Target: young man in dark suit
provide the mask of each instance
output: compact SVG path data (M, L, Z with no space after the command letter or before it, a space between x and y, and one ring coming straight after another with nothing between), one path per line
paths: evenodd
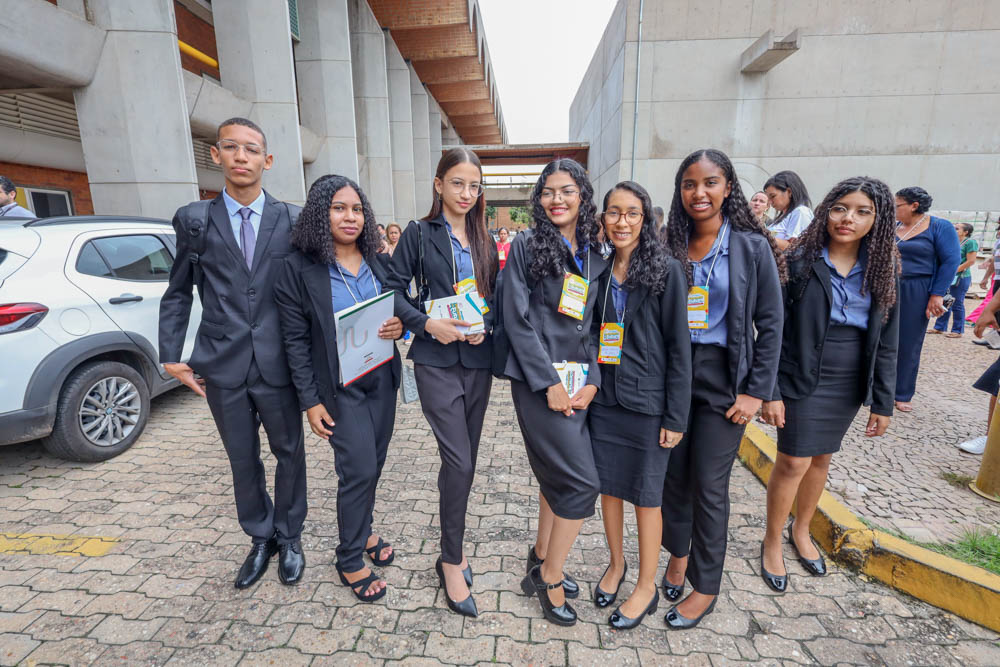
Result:
M263 575L272 556L279 552L279 579L287 585L300 582L306 564L299 539L307 510L305 455L301 415L283 348L277 309L271 292L281 260L289 251L289 232L301 209L278 201L262 190L262 173L271 167L273 156L267 153L265 133L253 122L241 117L223 121L211 150L213 160L223 168L226 189L210 202L194 202L179 209L173 220L178 247L167 290L160 303L159 355L166 371L200 395L206 398L231 463L238 520L254 543L234 582L237 588L248 588ZM189 363L180 362L195 284L203 307L202 319ZM274 501L267 492L265 469L260 458L259 425L263 424L276 464Z

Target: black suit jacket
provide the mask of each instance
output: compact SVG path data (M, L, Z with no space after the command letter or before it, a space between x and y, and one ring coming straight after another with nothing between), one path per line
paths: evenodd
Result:
M686 315L687 284L684 269L676 259L670 258L663 293L652 296L645 287L630 291L626 303L623 346L620 365L601 365L601 386L593 401L603 405L618 405L645 415L661 415L661 428L682 433L687 430L692 380L691 344ZM598 300L594 317L593 331L598 344L603 312L608 321L615 321L613 296L609 287L612 273L609 269L597 284Z
M280 327L292 379L297 392L300 409L306 410L322 402L330 414L334 416L334 401L339 386L339 360L329 270L329 265L318 262L294 249L283 261L274 289L274 293L280 317ZM388 255L378 255L369 265L376 278L384 287L388 272ZM394 388L398 389L401 375L401 360L396 346L391 363Z
M286 386L291 381L281 341L277 309L272 295L279 260L289 252L289 234L301 208L280 202L266 193L258 232L252 269L248 269L233 232L222 195L217 196L207 207L208 219L203 222L204 245L198 261L203 276L199 294L202 305L202 319L189 365L209 383L233 389L245 383L251 362L255 358L263 380L271 386ZM191 308L194 272L191 260L192 241L188 233L188 222L205 208L197 202L179 208L173 220L177 244L176 258L171 270L169 284L160 304L159 339L160 360L164 363L180 361Z
M798 278L804 267L804 262L791 262L789 268L791 279L785 291L785 314L784 336L774 400L804 398L812 394L818 384L824 346L831 321L832 288L829 268L822 257L813 262L804 278ZM892 416L894 404L899 326L899 301L889 310L887 322L882 323L883 309L874 306L870 311L866 333L864 378L865 388L865 405L870 405L873 414ZM803 292L802 280L807 283Z
M419 234L417 224L422 228L424 251L424 273L429 287L431 299L453 296L455 281L451 240L443 216L429 221L411 221L404 230L390 261L390 270L384 288L396 291L396 312L406 328L415 335L407 357L417 363L438 367L447 367L460 362L463 367L471 369L492 368L492 337L488 334L482 343L475 346L463 341L445 345L425 333L425 326L428 316L407 301L405 295L411 280L415 280L418 291L420 284ZM487 301L490 311L484 318L487 332L491 332L495 305L491 296ZM491 252L496 253L495 245L490 243Z
M595 312L598 299L598 283L611 263L591 247L590 256L590 281L583 321L557 312L564 280L563 275L548 277L536 283L527 272L531 261L527 243L534 232L529 230L518 234L513 241L504 271L503 320L510 346L505 373L508 377L527 383L532 391L541 391L561 381L552 364L563 361L589 363L588 383L601 387L601 372L597 362L597 345L591 331L593 318L601 316ZM586 278L587 262L581 272L568 248L564 252L564 270Z

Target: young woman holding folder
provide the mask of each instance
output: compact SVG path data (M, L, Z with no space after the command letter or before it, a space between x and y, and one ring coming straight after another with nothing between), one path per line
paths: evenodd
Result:
M683 595L685 575L691 582L694 591L666 613L665 621L670 629L694 628L714 607L720 588L727 542L730 471L747 423L773 392L781 343L782 321L781 278L785 263L771 236L751 213L729 158L719 150L707 149L694 152L681 163L675 178L675 189L668 220L669 251L686 267L688 288L688 324L692 349L693 378L690 414L685 436L671 453L663 493L663 545L672 554L663 581L666 598L674 602Z
M441 463L438 482L440 496L441 554L435 567L450 610L473 618L479 614L470 590L473 581L472 570L463 551L466 512L474 475L481 433L492 384L490 335L481 333L466 335L459 327L466 323L452 319L430 319L424 311L424 304L401 303L398 312L406 328L416 336L410 350L422 410L437 439ZM464 148L454 148L444 154L438 164L434 180L433 205L425 218L408 224L391 259L391 270L387 286L402 295L412 279L416 281L419 302L477 291L491 309L498 265L496 245L487 230L481 165L476 154ZM486 331L491 330L492 310L485 312Z
M381 294L387 279L387 256L377 254L381 241L371 207L359 186L345 176L327 175L315 181L289 240L295 250L286 257L274 288L284 346L301 409L305 411L313 433L329 440L334 450L338 478L337 499L339 539L336 568L342 582L364 603L384 597L386 584L363 563L365 551L375 565L388 565L394 558L392 547L373 531L373 511L376 489L393 429L401 363L394 345L391 360L346 385L341 383L335 313ZM394 340L402 336L402 322L394 315L377 330L380 339Z
M887 429L893 410L899 328L898 294L900 257L894 236L895 210L892 192L882 181L859 176L838 183L816 210L816 219L786 250L790 279L785 292L784 336L774 400L763 403L764 421L778 427L778 454L768 485L766 534L761 547L761 574L769 588L784 593L788 579L782 556L782 533L794 500L797 504L796 518L788 529L788 537L806 570L814 576L826 575L826 564L809 535L809 525L826 482L830 461L862 404L872 406L866 436L881 436Z
M580 595L577 583L562 573L565 560L585 518L592 516L600 486L585 412L600 386L601 374L597 364L597 345L590 335L597 299L596 284L610 264L599 252L597 219L592 187L582 166L569 158L552 161L543 170L531 195L534 229L516 235L504 270L503 321L511 345L505 372L511 379L511 391L530 466L540 486L538 531L535 545L529 550L528 573L520 585L528 596L538 593L545 619L557 625L574 625L577 614L565 599ZM555 366L565 361L587 364L586 384L570 396Z

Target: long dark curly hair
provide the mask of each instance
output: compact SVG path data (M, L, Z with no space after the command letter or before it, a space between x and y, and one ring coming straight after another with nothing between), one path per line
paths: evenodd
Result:
M893 193L887 185L880 180L868 177L853 177L840 182L830 191L816 209L815 218L801 235L792 240L785 254L792 261L802 261L802 268L790 280L800 285L797 294L800 298L806 287L808 274L814 262L820 258L823 250L830 242L828 219L830 208L843 197L854 192L861 192L873 202L875 213L875 223L862 240L862 248L868 254L864 274L862 292L871 294L874 305L882 309L882 322L886 321L889 311L897 301L896 280L901 270L901 261L895 238L895 207Z
M588 244L593 248L599 244L598 236L599 228L596 216L597 210L593 198L594 194L593 187L583 167L577 161L567 158L562 158L551 161L547 164L540 175L531 194L532 214L534 222L534 233L527 243L531 256L529 271L532 278L537 281L547 277L559 276L564 273L565 247L559 230L548 217L541 203L541 193L548 177L557 172L567 173L575 182L580 192L580 202L576 232L577 245L581 248Z
M683 207L681 196L681 182L685 171L692 165L702 159L706 159L720 168L731 189L722 206L722 213L733 229L761 234L768 241L775 259L782 284L787 281L787 271L785 259L775 243L772 236L754 216L742 191L732 163L726 154L716 149L700 149L686 157L677 170L673 197L667 221L667 246L669 251L685 268L689 287L693 285L693 271L688 255L688 242L694 223Z
M659 239L658 224L649 193L639 184L632 181L621 181L605 194L603 201L603 208L606 212L612 193L622 190L633 194L640 200L643 217L638 244L632 253L623 287L630 290L643 286L657 296L663 292L669 264L669 255Z
M330 227L330 210L334 195L343 188L350 187L356 192L362 205L364 222L361 232L356 240L356 244L366 262L372 263L381 245L381 238L374 213L365 194L358 184L344 176L331 174L320 177L311 186L305 204L290 234L290 244L317 262L332 265L337 261L333 237Z

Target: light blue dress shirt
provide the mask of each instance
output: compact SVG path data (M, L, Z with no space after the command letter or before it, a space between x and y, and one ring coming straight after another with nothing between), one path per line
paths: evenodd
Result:
M689 329L692 344L708 344L726 347L728 331L726 316L728 311L729 291L729 249L731 233L731 226L725 221L723 231L716 239L708 253L700 261L691 261L694 286L705 286L707 281L709 295L708 324L707 329ZM709 271L717 251L719 255L709 278Z
M829 258L828 248L824 247L822 251L823 258L830 270L831 280L831 325L844 325L864 329L868 328L869 313L871 306L871 293L862 294L866 261L866 252L862 249L857 261L846 277L841 275Z
M616 312L617 322L622 324L624 317L629 291L624 288L612 274L610 286L612 293L613 304Z
M579 269L584 275L589 281L589 277L585 271L584 267L584 263L588 255L589 249L589 243L578 247L577 251L573 256L576 263ZM559 236L572 253L572 245L570 241L563 236Z
M451 242L455 268L457 273L456 283L474 276L474 272L470 247L463 247L457 237L453 234L451 224L445 221Z
M790 240L801 235L811 223L814 217L813 213L807 206L801 205L792 211L780 222L770 228L776 239Z
M2 207L0 207L0 216L5 217L19 217L34 218L38 217L34 213L14 202Z
M235 239L238 246L242 249L240 229L242 224L242 217L239 212L244 206L228 195L224 188L222 195L229 217ZM266 199L263 189L259 196L248 206L251 210L250 223L254 230L255 240L259 235L259 230L263 207Z
M348 269L338 265L330 265L329 270L333 309L335 313L376 296L381 293L381 284L373 275L371 269L363 258L357 275L352 274Z

